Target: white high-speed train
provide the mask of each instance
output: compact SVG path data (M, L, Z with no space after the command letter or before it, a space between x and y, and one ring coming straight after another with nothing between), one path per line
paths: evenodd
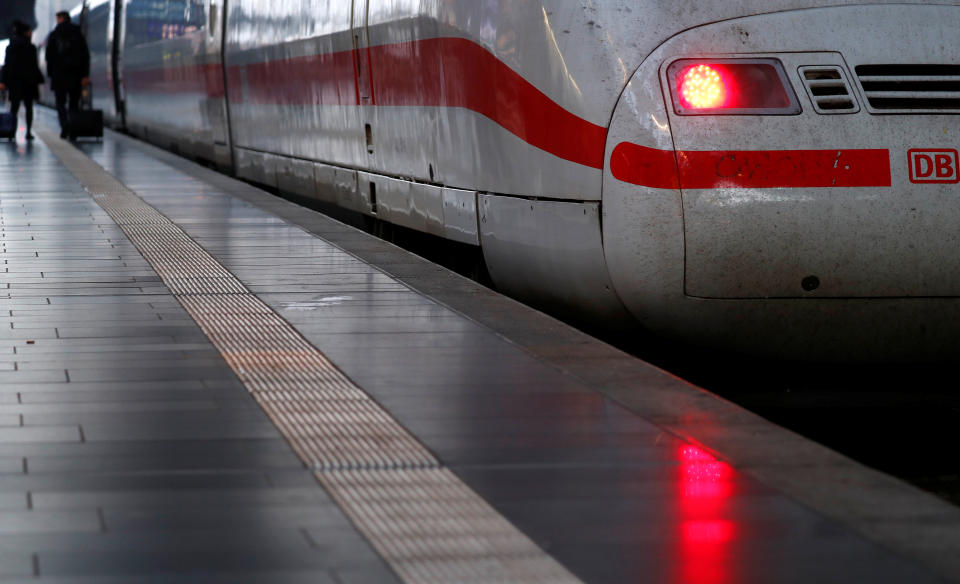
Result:
M86 28L93 56L94 103L111 123L144 139L289 193L311 197L387 222L478 247L497 288L515 296L606 322L627 323L699 343L790 356L858 357L957 355L960 307L960 1L906 3L853 0L733 0L697 2L634 0L89 0L73 11Z

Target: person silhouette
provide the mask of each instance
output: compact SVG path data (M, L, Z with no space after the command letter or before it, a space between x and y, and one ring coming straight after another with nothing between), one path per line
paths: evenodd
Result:
M70 112L75 112L79 110L82 87L89 83L90 53L81 28L72 23L68 12L62 11L56 14L58 24L47 38L45 54L49 78L56 97L56 103L61 130L61 138L67 138L69 131L69 120Z
M39 68L38 62L37 49L31 42L31 28L21 21L16 21L13 26L14 33L6 50L3 70L0 74L0 89L6 89L9 95L11 112L15 121L18 115L21 103L24 105L26 121L26 139L31 141L34 137L32 133L33 117L33 103L39 96L38 85L43 84L43 76Z

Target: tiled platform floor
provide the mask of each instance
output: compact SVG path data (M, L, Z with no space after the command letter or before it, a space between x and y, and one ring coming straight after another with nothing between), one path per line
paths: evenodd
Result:
M639 414L629 398L595 389L571 365L563 369L544 356L552 330L488 326L489 321L524 323L523 309L445 273L444 305L411 289L431 287L436 270L404 252L304 210L330 239L381 259L403 282L261 207L254 188L142 149L127 138L108 135L102 144L82 144L82 150L175 222L322 351L509 520L585 582L928 582L950 569L866 539L864 531L746 471ZM127 239L39 141L32 146L0 144L1 308L7 322L0 345L0 581L138 582L392 582L394 575L323 491L198 328ZM635 395L668 390L674 381L652 370L632 382ZM608 359L602 346L569 345L565 359ZM476 301L477 315L451 309L453 292ZM904 486L903 490L931 509L937 504ZM550 327L566 328L537 314Z

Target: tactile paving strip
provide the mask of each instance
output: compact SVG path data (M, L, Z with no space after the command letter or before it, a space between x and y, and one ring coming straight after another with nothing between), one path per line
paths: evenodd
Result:
M511 524L495 512L449 470L440 468L387 471L328 472L318 476L342 507L352 510L354 521L365 526L365 531L381 555L390 559L392 566L408 582L525 582L562 583L575 581L565 569L537 547Z
M498 513L438 461L433 454L274 311L248 290L238 279L176 225L78 150L47 132L38 132L45 143L127 235L215 346L318 479L401 578L407 583L490 582L572 583L580 581Z

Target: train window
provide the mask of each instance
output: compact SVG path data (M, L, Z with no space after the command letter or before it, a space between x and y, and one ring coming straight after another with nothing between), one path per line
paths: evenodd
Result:
M184 36L206 28L207 17L206 0L130 0L126 7L127 28L126 36L128 45L134 46L160 40Z
M90 53L97 54L105 54L108 52L107 39L107 32L109 16L109 5L105 2L100 2L102 3L89 5L86 17L86 31Z
M211 37L214 37L216 32L216 25L218 17L218 12L216 2L216 0L211 0L209 8L209 12L208 16L209 20L207 25L208 33Z

